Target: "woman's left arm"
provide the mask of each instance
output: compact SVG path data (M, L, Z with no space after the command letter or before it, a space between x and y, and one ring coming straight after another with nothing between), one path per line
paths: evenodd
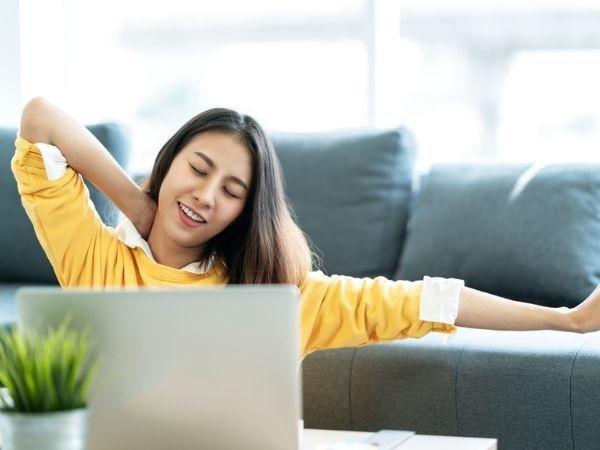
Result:
M501 330L510 330L521 331L547 329L582 333L600 330L600 284L593 293L577 306L570 309L565 307L561 308L546 307L507 299L464 286L460 292L457 315L455 325L461 327Z

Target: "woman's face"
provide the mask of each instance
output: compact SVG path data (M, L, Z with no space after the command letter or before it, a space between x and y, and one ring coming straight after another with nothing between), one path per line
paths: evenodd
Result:
M158 231L165 241L166 247L173 251L197 255L199 248L214 236L218 234L236 219L243 210L249 191L252 174L252 160L250 151L227 132L213 130L201 133L193 138L175 157L160 188L156 215L154 220L153 231ZM192 213L191 219L187 213Z

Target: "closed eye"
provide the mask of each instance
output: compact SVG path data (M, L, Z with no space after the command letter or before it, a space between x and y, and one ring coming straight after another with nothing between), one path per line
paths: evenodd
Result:
M194 167L195 166L190 165L191 168L198 174L202 176L206 176L207 175L206 173L199 170Z
M206 176L207 174L208 173L199 170L190 164L190 166L194 172L195 172L200 176ZM240 197L238 197L231 193L226 189L224 188L225 193L230 197L238 199Z

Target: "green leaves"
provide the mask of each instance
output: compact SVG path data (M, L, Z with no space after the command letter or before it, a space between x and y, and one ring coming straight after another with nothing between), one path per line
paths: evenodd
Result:
M19 333L15 327L10 331L0 328L0 382L8 391L13 404L0 400L0 410L10 412L42 412L70 410L85 407L91 387L99 366L99 359L93 359L92 352L94 345L90 337L89 327L82 331L68 329L72 316L68 315L57 329L49 329L46 334L32 333Z

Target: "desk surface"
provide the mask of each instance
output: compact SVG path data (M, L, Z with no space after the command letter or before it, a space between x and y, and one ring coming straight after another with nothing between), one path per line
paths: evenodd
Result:
M445 436L419 435L414 435L398 447L398 449L407 450L426 450L441 448L445 450L497 450L497 440L489 438L480 438ZM323 444L332 443L350 438L356 439L359 442L365 439L373 433L368 432L342 431L311 429L304 429L302 436L302 450L316 450L318 444Z

